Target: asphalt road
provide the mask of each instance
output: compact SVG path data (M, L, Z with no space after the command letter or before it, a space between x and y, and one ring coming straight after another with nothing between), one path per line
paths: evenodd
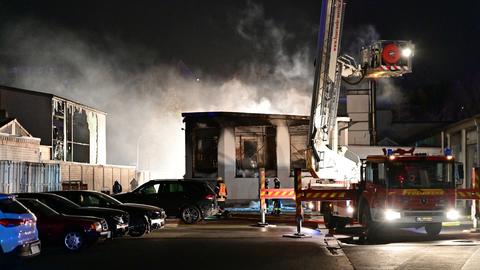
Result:
M126 269L262 269L352 269L351 265L341 251L336 251L334 246L327 246L324 236L315 230L305 229L313 238L293 239L282 237L283 234L290 234L294 232L294 226L279 226L272 228L261 228L249 226L253 221L240 222L236 221L224 222L218 222L214 221L196 225L189 225L169 226L163 230L152 233L145 237L138 238L126 237L99 244L76 254L67 253L57 249L44 249L39 257L16 265L14 269L64 269L68 270L81 269L113 269L117 270Z
M126 237L98 244L79 253L69 253L57 248L45 248L40 256L31 260L17 262L7 269L47 269L51 270L62 269L70 270L79 269L193 269L370 269L459 269L467 270L480 269L480 234L467 233L458 228L447 228L438 239L429 239L423 230L393 230L386 233L387 237L380 242L370 243L352 238L356 231L351 229L344 231L348 236L337 234L336 236L341 242L325 235L326 231L321 232L311 229L304 229L305 233L312 235L312 238L294 239L282 237L282 235L295 233L295 227L287 224L271 228L261 228L249 226L254 222L250 220L231 219L226 221L210 221L195 225L177 225L171 223L164 229L140 238Z
M433 239L427 236L423 229L391 229L384 232L385 236L375 243L368 243L368 241L357 240L353 240L344 235L337 235L337 239L342 240L341 246L343 251L351 262L355 269L363 270L378 269L433 269L437 270L444 269L456 269L467 270L480 269L480 234L468 232L469 225L462 227L450 227L444 228L442 232L438 237Z

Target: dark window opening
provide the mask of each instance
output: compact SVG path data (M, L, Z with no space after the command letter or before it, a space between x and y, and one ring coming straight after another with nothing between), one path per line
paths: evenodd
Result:
M203 177L216 176L218 169L218 146L219 132L217 128L207 128L203 129L198 129L194 131L194 172L193 170L194 177Z
M290 167L291 169L298 168L305 170L307 169L306 155L307 145L307 140L308 126L296 126L292 127L289 127L290 139L290 161L291 159Z
M273 177L277 176L276 151L276 128L268 126L255 126L253 127L236 127L235 130L236 158L236 177L246 178L253 177L258 177L258 168L265 168L266 177Z

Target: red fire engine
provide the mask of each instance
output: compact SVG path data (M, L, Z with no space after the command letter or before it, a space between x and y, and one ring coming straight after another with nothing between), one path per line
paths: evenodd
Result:
M370 156L363 162L360 182L349 189L323 189L311 192L319 193L336 192L331 201L325 196L322 200L322 211L326 218L327 227L331 229L340 228L350 222L357 221L364 227L367 237L378 235L377 231L385 226L425 228L426 232L432 236L438 235L442 228L442 222L457 221L460 215L456 207L456 199L478 199L478 194L475 190L457 189L457 186L462 184L462 169L458 169L450 152L446 151L445 155L428 155L414 152L413 148L408 151L401 149L396 150L386 149L384 155ZM309 193L306 189L302 192Z

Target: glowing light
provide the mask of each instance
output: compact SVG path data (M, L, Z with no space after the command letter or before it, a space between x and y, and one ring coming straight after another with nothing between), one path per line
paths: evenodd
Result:
M351 214L352 213L354 212L354 208L352 206L348 206L347 209L347 213Z
M401 53L402 53L402 56L406 57L410 57L412 55L412 51L411 49L407 47L408 48L404 48Z
M314 203L313 202L309 202L307 206L308 208L308 209L312 210L314 207Z
M458 211L454 209L450 209L446 214L447 219L452 220L458 220L460 216L460 215Z
M385 219L389 221L394 221L392 220L400 219L401 217L401 213L397 211L389 209L386 209L384 215L385 213Z

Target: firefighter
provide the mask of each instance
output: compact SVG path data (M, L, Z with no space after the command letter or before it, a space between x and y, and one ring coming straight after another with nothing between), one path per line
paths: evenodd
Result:
M113 188L112 186L113 194L117 194L122 192L122 187L120 183L116 180L114 183Z
M267 214L269 206L270 202L270 200L269 199L265 199L266 210L265 210ZM265 189L268 189L269 183L269 178L266 178L265 181ZM268 191L266 194L268 195Z
M225 206L226 200L228 196L227 189L225 182L222 177L218 176L216 180L216 185L215 190L217 198L217 200L219 208L219 214L222 215L226 216L228 213L228 211L225 211Z
M281 200L279 199L274 199L273 202L273 214L276 215L280 215L281 211ZM275 189L279 189L280 187L280 182L277 176L276 178L275 176L274 181L274 187Z

